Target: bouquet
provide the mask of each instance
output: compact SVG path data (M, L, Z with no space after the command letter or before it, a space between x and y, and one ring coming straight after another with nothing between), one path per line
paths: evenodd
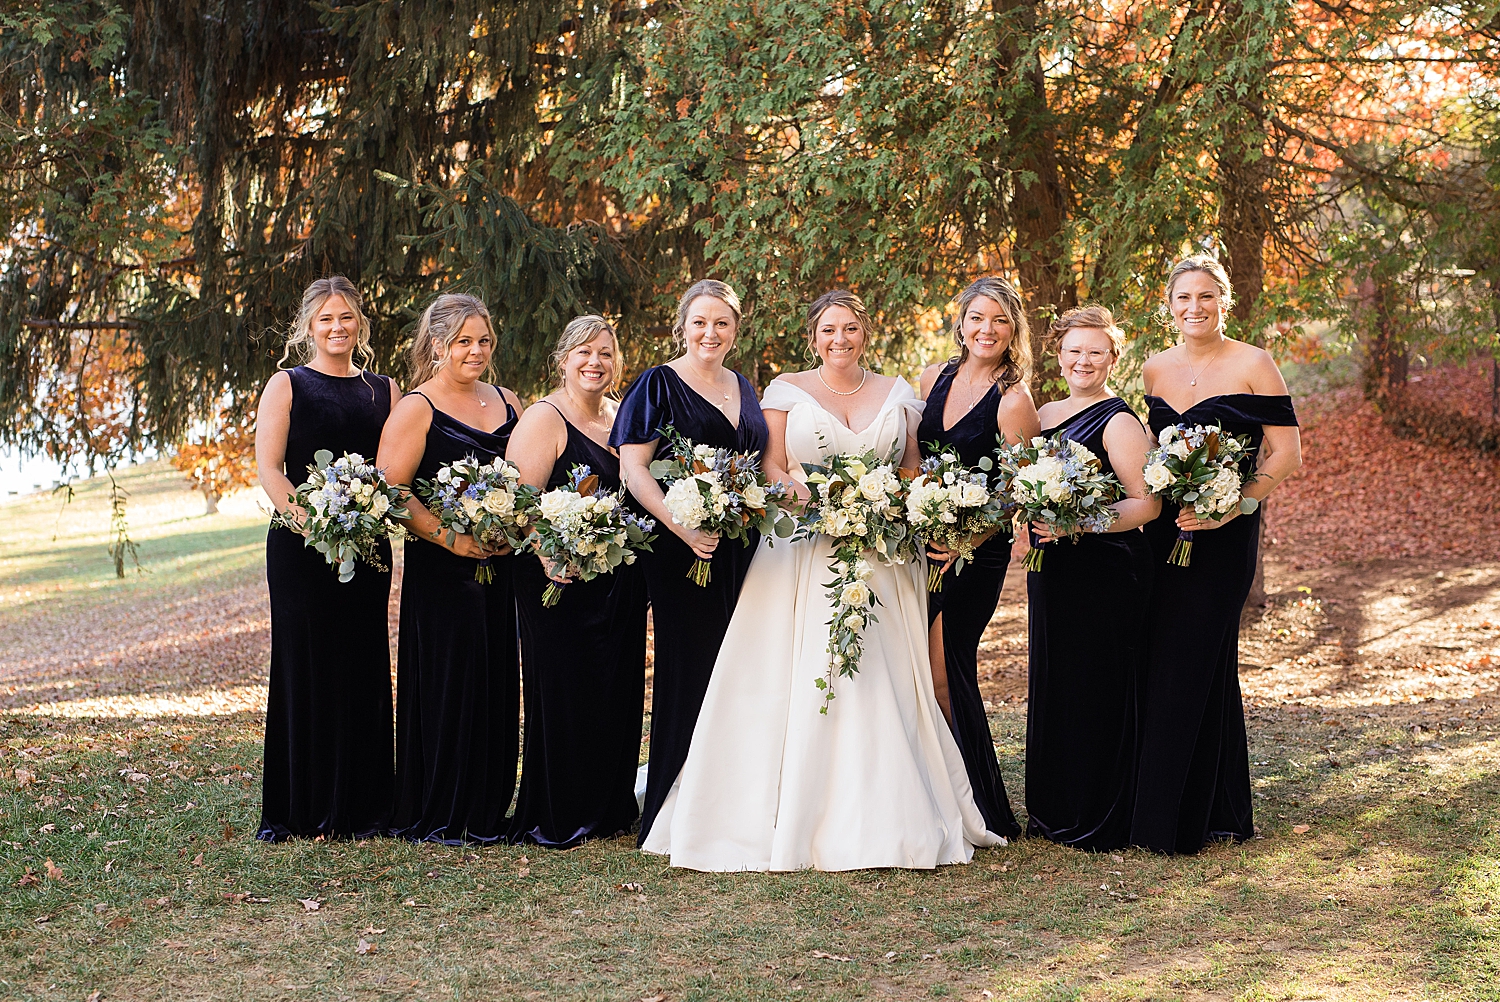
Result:
M966 562L972 560L976 538L1011 520L1015 506L1005 491L1006 485L1003 473L990 474L996 464L987 456L981 457L973 469L961 465L955 452L941 450L939 443L933 442L928 447L933 454L921 462L919 475L909 483L906 501L907 518L921 544L936 544L958 553L954 573L960 573ZM942 590L942 572L938 563L929 566L928 591L935 592Z
M873 572L863 555L870 551L883 563L902 563L916 555L916 540L904 516L907 483L891 464L881 462L872 450L860 455L837 455L825 466L803 463L812 494L802 514L802 531L830 536L834 549L830 567L835 579L826 583L827 595L834 605L827 648L831 660L825 675L814 682L824 693L823 714L834 697L833 682L836 674L852 678L858 672L862 649L862 631L868 623L878 621L872 609L880 602L867 582Z
M1242 487L1256 477L1243 475L1242 464L1250 455L1249 438L1226 433L1218 426L1188 425L1167 425L1158 435L1158 446L1147 453L1144 477L1148 490L1183 506L1191 505L1197 518L1216 522L1233 510L1249 515L1257 509L1259 500L1242 496ZM1181 530L1167 561L1182 568L1190 565L1193 542L1192 531Z
M305 520L281 511L272 514L272 524L305 534L307 544L323 554L328 564L335 566L341 583L347 583L354 577L356 557L379 570L388 570L378 557L377 542L404 532L399 520L409 518L399 490L386 483L382 471L356 453L347 453L335 460L330 450L318 450L308 468L309 478L287 499L307 511Z
M502 543L519 547L527 522L525 498L536 489L520 483L520 473L514 465L498 457L487 465L472 456L440 467L432 481L416 481L417 495L437 518L441 528L447 531L450 547L457 534L471 534L480 546L497 549ZM475 571L475 579L486 584L493 580L493 572L487 558L481 560Z
M1057 535L1076 536L1083 532L1104 532L1119 516L1109 505L1126 497L1123 485L1111 474L1102 473L1098 457L1084 445L1054 436L1049 439L1040 437L999 450L1000 461L1010 478L1009 496L1016 506L1016 513L1024 522L1042 521ZM1038 572L1041 568L1044 552L1040 547L1033 547L1026 557L1026 569Z
M650 463L651 476L667 485L664 502L674 522L685 528L717 534L748 545L750 528L757 528L764 534L790 535L796 523L782 515L778 504L787 501L790 493L785 484L767 482L761 472L757 454L737 452L691 442L669 426L659 432L669 442L669 457ZM687 577L702 588L711 580L711 562L698 558L690 568Z
M588 581L615 570L620 564L634 564L637 551L650 551L655 521L634 515L622 502L623 487L614 491L600 491L598 475L593 475L587 465L579 464L571 470L568 485L533 495L524 506L532 528L531 546L562 575ZM543 606L552 607L561 599L564 585L550 580L543 593Z

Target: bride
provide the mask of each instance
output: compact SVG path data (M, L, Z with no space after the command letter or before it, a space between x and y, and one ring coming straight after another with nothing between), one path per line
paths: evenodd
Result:
M748 573L716 664L686 760L642 849L669 856L672 865L706 871L919 868L970 861L976 846L1004 845L1006 840L988 831L974 801L961 754L936 702L928 659L925 570L920 560L890 567L871 561L878 620L866 625L859 675L838 681L838 696L822 716L823 694L814 684L827 668L830 544L822 536L796 542L763 540ZM850 292L834 291L821 296L809 310L808 333L821 365L817 370L780 376L767 387L762 403L771 434L764 469L808 496L801 464L874 448L878 455L915 467L918 448L914 436L923 405L905 381L872 373L860 365L871 324L863 303Z

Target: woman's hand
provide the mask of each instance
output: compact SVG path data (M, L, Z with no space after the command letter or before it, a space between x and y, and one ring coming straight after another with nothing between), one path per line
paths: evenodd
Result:
M1217 521L1197 518L1194 507L1187 506L1181 508L1175 522L1180 530L1193 532L1209 530L1219 528L1236 518L1240 513L1238 507L1233 508Z
M946 573L958 558L958 552L936 543L928 543L926 549L929 560L938 566L938 574Z
M720 536L696 530L687 529L674 522L668 523L673 532L686 543L698 558L706 561L711 560L714 552L720 541Z
M494 554L494 551L490 550L478 543L471 534L454 534L451 544L447 540L449 533L445 530L439 530L439 537L436 541L443 545L457 556L474 559L483 559Z
M1066 537L1062 535L1055 534L1053 526L1041 521L1034 521L1029 524L1037 544L1044 544L1057 541Z
M567 585L573 580L571 576L567 574L565 567L556 562L537 553L537 557L548 579L560 585Z

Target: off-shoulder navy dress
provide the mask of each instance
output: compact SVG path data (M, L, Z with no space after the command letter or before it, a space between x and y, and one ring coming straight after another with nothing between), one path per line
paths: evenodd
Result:
M696 558L690 548L665 526L659 526L652 552L642 557L651 602L654 639L653 693L647 785L639 837L643 842L664 799L683 766L714 665L759 539L753 531L748 545L724 539L714 552L709 583L701 588L686 577ZM656 456L664 455L668 444L660 431L668 425L694 442L741 452L763 452L769 433L754 387L739 373L740 409L737 424L689 386L669 365L646 369L630 387L619 408L611 438L614 447L660 440Z
M1084 534L1075 540L1046 543L1041 571L1028 572L1029 618L1029 689L1026 754L1027 833L1096 852L1130 844L1137 745L1137 690L1145 659L1146 614L1153 563L1149 544L1139 528L1116 533ZM1135 416L1126 402L1114 396L1085 408L1061 424L1042 432L1082 444L1099 457L1103 473L1114 473L1103 440L1106 427L1119 414Z
M952 728L964 760L976 802L991 832L1013 838L1021 830L1009 803L977 679L977 652L983 633L996 609L1005 578L1013 539L1008 528L981 545L960 573L951 568L943 576L941 590L928 595L929 626L941 615ZM946 365L929 393L917 434L922 456L927 457L934 440L944 450L955 450L964 464L973 467L983 455L992 456L999 440L997 420L1002 391L997 382L952 428L943 429L944 409L958 365Z
M1148 658L1142 712L1142 732L1132 843L1161 852L1194 853L1210 840L1250 838L1254 832L1246 732L1238 676L1238 639L1240 616L1254 578L1261 513L1238 516L1219 528L1196 532L1190 567L1169 565L1168 557L1177 537L1177 505L1166 504L1160 516L1144 528L1155 563L1148 621ZM1248 436L1257 451L1267 426L1295 426L1297 422L1290 396L1237 393L1208 397L1180 414L1159 397L1148 396L1150 427L1155 434L1169 424L1219 424L1229 433Z
M360 561L353 580L340 584L335 570L299 534L283 527L268 532L266 553L271 619L271 652L263 770L263 809L256 837L272 842L295 837L365 837L383 831L389 816L392 789L390 664L387 616L391 581L389 544L378 546L384 572ZM303 482L316 452L325 448L337 457L351 451L373 461L391 404L391 382L373 373L340 378L299 366L288 371L293 391L284 470L295 485Z
M522 775L508 841L564 848L591 838L605 838L628 832L636 821L635 778L641 741L646 643L646 589L640 563L619 566L613 573L567 584L556 606L544 607L542 597L549 580L535 554L523 553L516 560L515 582L521 629L525 728ZM601 489L615 490L620 486L619 459L565 420L568 443L550 473L547 490L566 485L575 466L585 465L600 478Z
M484 584L474 579L479 560L461 557L431 541L411 535L406 544L401 599L397 678L397 792L391 832L398 837L451 844L498 841L506 835L506 816L515 788L518 749L519 681L517 628L512 573L516 557L490 558L493 580ZM518 416L507 400L507 421L492 432L474 428L434 407L424 453L414 479L432 480L441 466L472 455L484 463L502 455Z

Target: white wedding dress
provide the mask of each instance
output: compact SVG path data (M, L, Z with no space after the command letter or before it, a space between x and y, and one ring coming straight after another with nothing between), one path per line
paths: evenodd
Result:
M970 861L975 847L1006 844L987 829L975 804L961 755L936 703L929 666L925 567L921 561L886 567L873 561L878 622L866 626L859 674L835 679L836 697L822 716L823 694L815 685L827 666L831 546L824 537L800 541L763 539L745 581L697 722L687 760L642 848L669 857L672 865L707 871L843 870L888 867L923 868ZM778 378L766 389L762 408L787 411L787 457L794 476L801 476L801 462L821 462L835 454L866 451L899 459L910 423L918 421L923 406L905 381L897 379L875 420L858 434L845 427L806 392Z

